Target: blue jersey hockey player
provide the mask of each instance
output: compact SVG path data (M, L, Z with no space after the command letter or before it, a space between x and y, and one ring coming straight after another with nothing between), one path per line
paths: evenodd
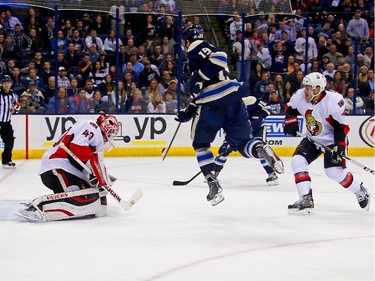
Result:
M215 160L210 147L217 133L221 129L225 130L227 140L230 146L238 151L245 157L263 158L279 173L283 173L283 164L270 147L258 139L250 139L251 127L248 117L247 111L242 99L249 91L248 83L242 85L236 80L230 79L226 53L210 44L203 39L203 33L193 25L183 31L183 40L188 53L189 68L192 73L190 84L190 89L192 100L186 108L178 112L176 120L180 122L188 122L193 118L191 133L194 148L200 168L207 181L209 188L207 199L213 206L218 204L224 200L221 187L215 174Z
M246 106L249 117L252 127L252 137L260 139L265 143L267 139L267 127L265 123L265 119L270 113L270 108L269 101L265 99L257 99L253 96L249 96L242 99ZM233 150L229 145L227 141L225 140L219 149L219 155L215 158L216 168L216 175L218 175L226 162L229 155ZM268 176L266 180L267 184L271 186L278 185L278 178L273 168L269 165L265 159L260 159L260 163L261 163Z

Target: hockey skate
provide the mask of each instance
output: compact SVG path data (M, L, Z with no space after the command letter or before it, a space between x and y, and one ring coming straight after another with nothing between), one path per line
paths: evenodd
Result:
M314 202L312 196L312 190L309 190L311 191L307 194L303 196L293 204L292 205L288 205L288 213L291 215L306 215L313 214L312 210L314 207Z
M262 145L258 147L257 146L257 151L260 158L264 158L268 163L276 172L280 174L284 173L284 166L282 161L275 153L272 148L268 145Z
M355 193L357 200L361 208L366 209L364 210L368 211L370 207L370 195L365 187L361 183L360 189L359 191Z
M14 169L16 168L16 164L14 162L10 161L10 162L3 164L2 163L2 168L7 169Z
M212 206L214 206L220 203L225 199L222 193L222 188L219 183L216 177L210 176L208 176L208 178L207 182L209 186L209 192L206 198L207 198L207 201L211 203Z
M267 177L266 181L269 186L274 186L279 185L278 180L278 178L275 172L271 172L273 173L268 174L268 179Z

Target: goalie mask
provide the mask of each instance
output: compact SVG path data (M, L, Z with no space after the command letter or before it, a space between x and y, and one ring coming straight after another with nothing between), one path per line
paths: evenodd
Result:
M113 146L112 142L118 133L119 129L119 125L117 120L115 116L107 114L104 114L98 117L96 122L102 132L104 143L109 143Z

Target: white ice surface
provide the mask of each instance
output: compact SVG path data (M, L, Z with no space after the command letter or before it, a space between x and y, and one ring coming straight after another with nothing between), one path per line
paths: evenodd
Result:
M360 208L354 195L329 179L324 175L322 157L310 166L315 204L315 216L291 216L287 214L287 206L298 199L290 164L290 158L284 158L286 173L279 176L280 186L268 187L265 182L265 173L258 162L237 157L230 157L220 177L224 191L225 201L214 207L205 201L208 188L201 175L186 187L172 187L173 180L187 180L200 170L194 157L168 157L163 163L160 158L106 158L106 162L109 172L120 179L113 187L123 198L127 198L139 187L145 195L133 209L127 212L123 210L109 197L108 217L38 224L26 222L14 215L20 207L19 202L25 202L49 192L42 184L37 173L40 164L39 160L16 161L17 170L0 170L0 281L83 281L152 280L193 281L197 280L306 281L374 281L374 201L368 213ZM349 169L374 195L374 176L349 162ZM354 158L358 161L374 170L374 158Z

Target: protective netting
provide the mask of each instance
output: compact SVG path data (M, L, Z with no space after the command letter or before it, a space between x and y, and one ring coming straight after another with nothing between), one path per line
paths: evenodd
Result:
M199 0L195 1L189 0L161 0L155 1L151 0L147 1L130 0L128 1L78 0L48 0L27 0L23 1L11 0L4 1L0 1L0 5L16 5L42 7L52 9L57 5L59 10L75 10L88 11L109 12L111 7L116 4L124 6L127 13L150 13L150 12L170 14L177 14L179 10L184 15L231 15L236 11L247 16L262 14L290 14L292 10L289 0L251 0L247 1L243 0L233 0L229 1L223 0Z

